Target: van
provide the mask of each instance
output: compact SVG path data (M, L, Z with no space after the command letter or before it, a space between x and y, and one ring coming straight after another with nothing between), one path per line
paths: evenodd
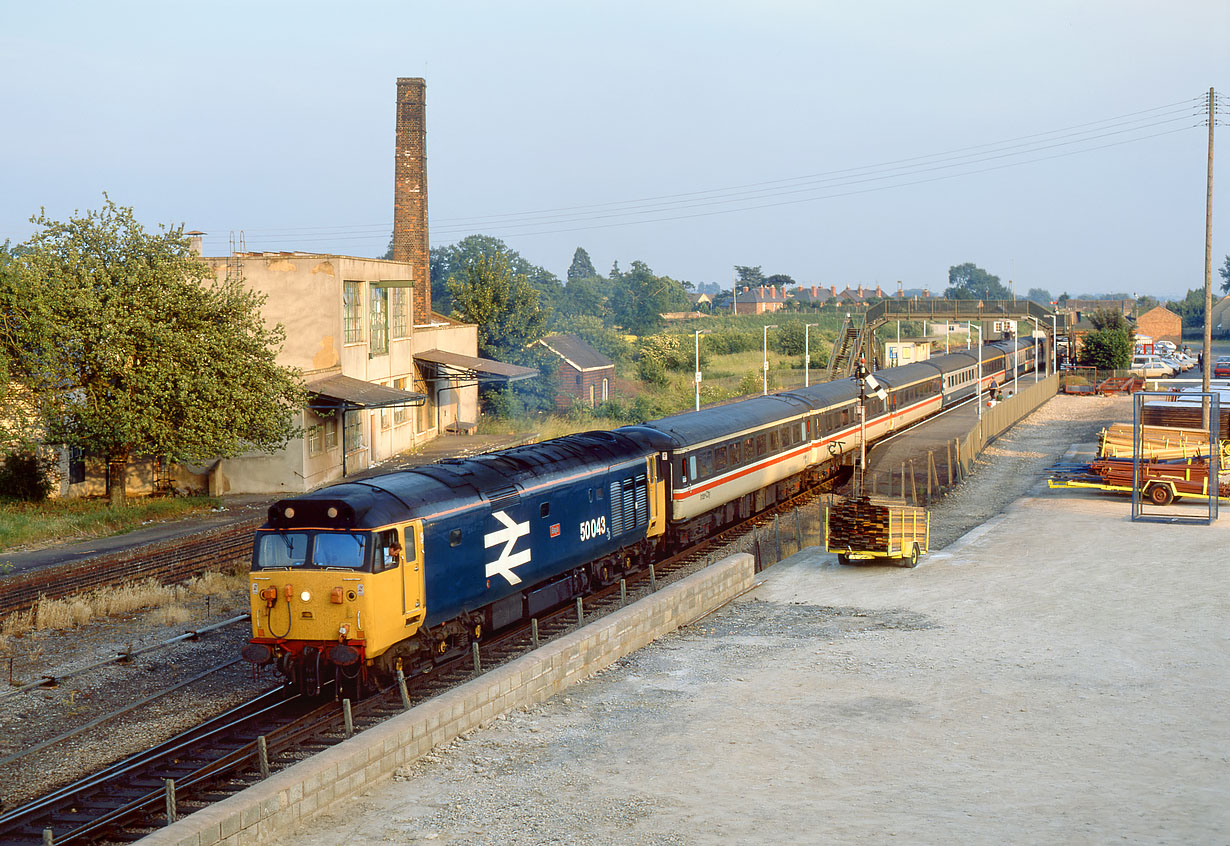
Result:
M1171 377L1175 375L1175 369L1163 361L1158 355L1134 355L1129 372L1147 378L1154 378Z

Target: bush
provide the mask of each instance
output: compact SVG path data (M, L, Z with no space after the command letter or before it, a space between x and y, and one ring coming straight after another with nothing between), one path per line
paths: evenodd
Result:
M508 387L484 392L482 396L483 412L504 420L517 419L525 414L525 406L521 399Z
M52 490L52 483L49 477L50 465L31 452L7 454L0 466L0 497L37 502L47 499Z

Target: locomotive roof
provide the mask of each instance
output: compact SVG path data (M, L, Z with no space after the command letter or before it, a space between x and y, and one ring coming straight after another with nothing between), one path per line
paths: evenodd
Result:
M265 528L286 528L304 526L364 529L471 507L483 501L507 500L520 495L523 490L590 468L597 470L641 458L656 449L642 437L616 432L587 432L463 459L448 459L438 463L334 485L280 501L271 506ZM285 516L289 505L293 516Z
M704 442L747 430L770 425L806 412L810 408L800 399L784 393L750 398L729 404L673 415L645 423L643 427L670 435L679 447Z
M911 384L923 380L938 378L938 370L935 365L923 361L875 371L874 375L877 380L893 388Z

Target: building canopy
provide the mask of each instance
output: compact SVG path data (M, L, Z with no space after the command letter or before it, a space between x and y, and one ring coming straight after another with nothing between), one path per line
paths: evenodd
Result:
M426 394L388 387L338 374L309 383L306 387L312 395L308 405L313 409L335 408L340 405L350 409L374 409L398 406L420 406L427 400Z

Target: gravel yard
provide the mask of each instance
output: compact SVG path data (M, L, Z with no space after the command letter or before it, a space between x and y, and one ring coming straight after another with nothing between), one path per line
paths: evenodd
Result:
M1225 528L1130 524L1125 498L1044 489L1039 472L1075 443L1090 442L1107 423L1130 418L1130 400L1059 396L994 444L965 485L932 510L933 552L916 571L882 566L839 567L823 550L810 549L767 571L762 587L699 623L652 645L542 706L514 712L428 755L345 808L334 808L277 842L307 846L376 842L475 844L655 844L873 842L894 838L913 843L1215 842L1230 823L1230 721L1223 714L1229 665L1225 598L1206 588L1218 578ZM1186 566L1157 578L1157 560L1166 548L1183 548Z

